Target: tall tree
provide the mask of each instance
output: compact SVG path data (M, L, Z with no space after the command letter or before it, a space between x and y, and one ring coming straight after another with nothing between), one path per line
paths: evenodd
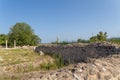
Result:
M31 26L25 23L16 23L11 29L10 27L10 31L8 35L9 35L9 41L10 45L13 45L14 40L16 40L16 44L20 46L27 45L35 45L40 43L40 38L36 35L34 33L33 29L31 29Z

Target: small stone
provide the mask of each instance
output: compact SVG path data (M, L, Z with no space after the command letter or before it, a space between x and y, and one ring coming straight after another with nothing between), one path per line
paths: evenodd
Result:
M46 53L43 52L41 51L38 53L42 56Z
M103 67L102 69L105 73L106 70L107 69Z
M107 66L107 64L102 64L103 66Z
M113 77L115 77L120 73L118 71L114 71L113 73L112 71Z
M118 80L120 80L120 76L119 75Z
M96 68L96 66L92 64L92 67Z
M97 75L98 79L101 80L101 78L102 78L100 73L98 71Z
M95 70L92 69L89 71L90 75L95 75L96 74Z
M75 71L75 69L72 69L71 72L74 73Z
M58 76L58 74L55 75Z
M75 74L73 74L74 77L78 80L79 80L79 77Z
M83 70L81 69L79 69L79 72L83 72Z
M111 79L111 75L108 75L103 77L105 78L103 79L107 80Z
M68 78L68 76L67 75L63 75L63 78Z

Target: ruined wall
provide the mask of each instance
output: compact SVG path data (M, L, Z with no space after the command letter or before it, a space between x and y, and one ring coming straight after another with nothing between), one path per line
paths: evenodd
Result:
M71 65L68 66L57 70L51 71L46 73L40 74L40 72L31 74L33 76L30 76L30 80L120 80L120 55L114 55L111 57L96 59L95 60L95 61L91 63L79 63ZM25 78L27 77L25 74ZM25 79L23 80L27 80L29 79ZM29 73L28 75L30 75Z
M90 58L92 57L96 58L101 57L105 57L109 55L114 54L118 51L116 46L112 44L108 43L92 43L90 44L75 44L61 45L51 44L47 45L43 45L36 47L35 51L39 53L41 51L48 54L50 53L57 54L61 54L63 58L63 60L71 63L83 61L87 60L90 56Z

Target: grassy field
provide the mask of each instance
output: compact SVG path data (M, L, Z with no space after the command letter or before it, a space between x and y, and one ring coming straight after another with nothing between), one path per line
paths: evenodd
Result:
M48 56L41 56L36 53L32 50L26 49L0 49L0 66L5 66L9 65L18 64L25 62L33 62L40 59L42 60L43 58L47 60Z
M1 66L11 65L14 64L18 64L24 62L34 61L35 59L41 57L39 56L31 50L19 49L0 49L0 62Z
M0 80L19 80L20 76L18 77L17 75L19 74L28 73L32 71L41 71L46 70L57 69L57 66L55 62L55 59L47 55L44 55L42 56L34 52L34 50L26 49L0 49L0 73L1 71L0 76ZM12 76L10 75L13 74Z

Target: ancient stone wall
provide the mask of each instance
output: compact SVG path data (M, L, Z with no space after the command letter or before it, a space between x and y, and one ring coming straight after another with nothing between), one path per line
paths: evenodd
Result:
M105 57L109 55L111 55L117 53L118 49L116 46L110 43L95 43L85 44L81 44L77 43L79 44L75 44L61 45L53 44L43 45L36 47L35 51L39 53L39 52L43 51L42 52L49 54L51 53L56 54L61 54L62 57L64 61L70 62L71 63L83 61L87 60L89 58L95 57L93 58Z
M114 55L111 57L96 59L95 60L95 61L91 63L79 63L71 65L68 66L57 70L55 70L45 73L35 72L37 73L28 74L30 78L31 79L27 78L27 75L24 75L25 79L23 80L120 80L120 55Z

